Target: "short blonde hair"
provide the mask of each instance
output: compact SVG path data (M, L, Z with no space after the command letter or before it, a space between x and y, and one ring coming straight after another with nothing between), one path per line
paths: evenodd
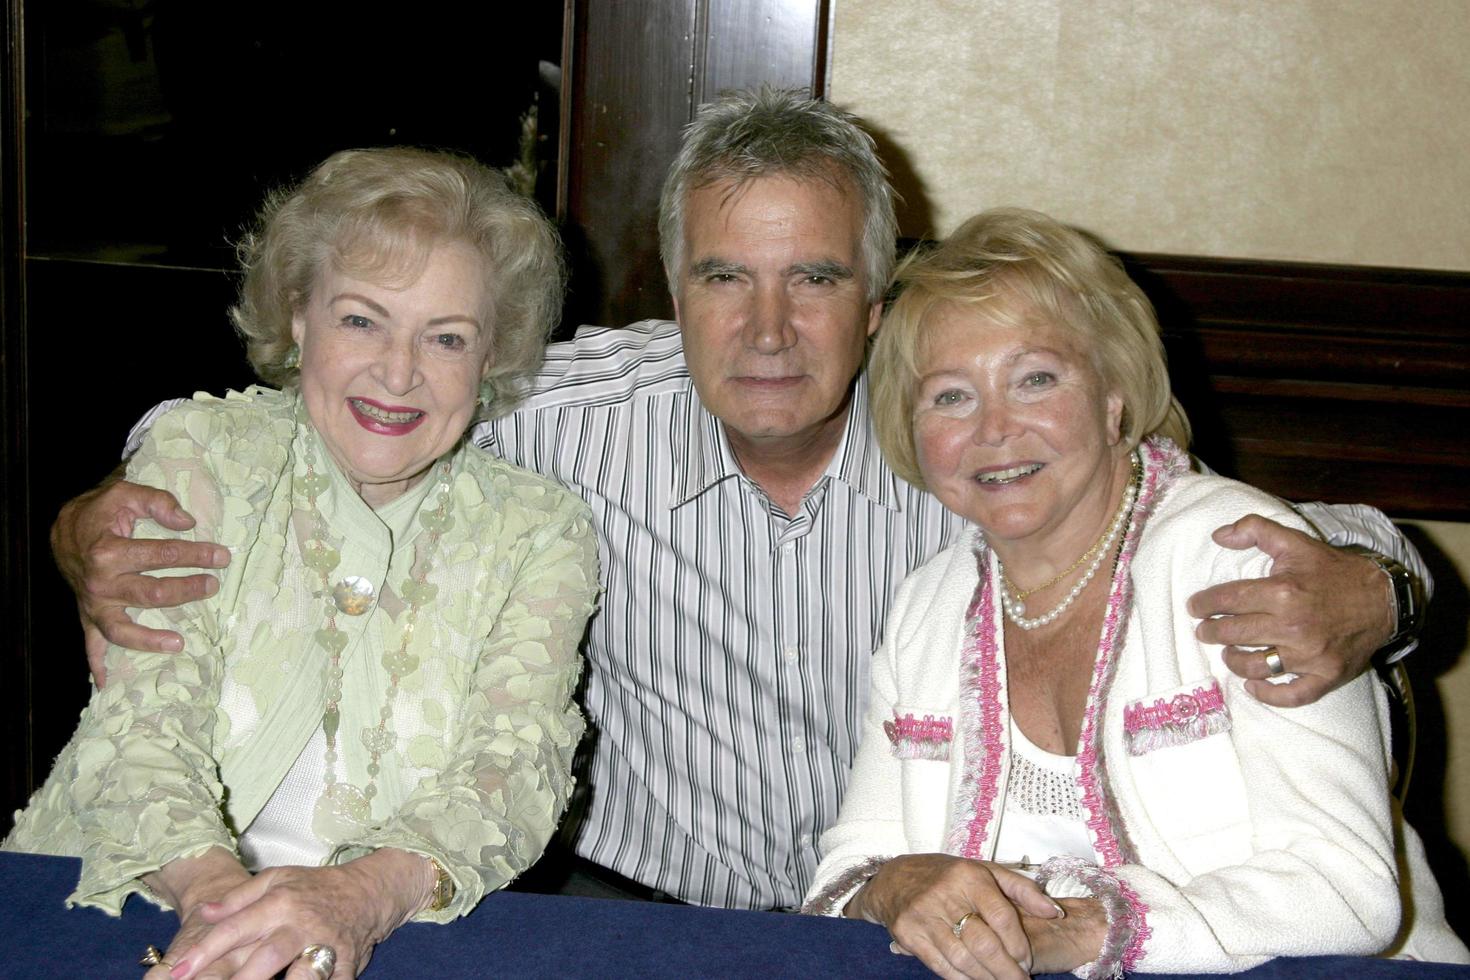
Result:
M502 174L464 156L401 147L341 151L326 159L298 185L269 196L254 227L236 247L245 280L230 318L246 342L250 362L261 379L277 385L295 384L300 370L290 361L292 316L305 304L325 263L354 276L385 282L412 282L420 275L434 246L463 242L482 257L489 309L479 311L490 332L489 368L480 393L488 415L505 414L522 397L527 379L542 363L547 338L559 317L566 280L559 236L534 202L515 192Z
M1123 402L1121 437L1129 450L1150 434L1164 435L1186 448L1191 430L1184 411L1172 394L1158 324L1151 304L1114 258L1088 237L1036 211L1006 208L984 212L967 220L950 237L932 249L909 255L894 277L897 297L883 318L869 361L873 421L879 444L892 470L917 487L926 487L917 463L913 426L916 389L927 330L939 308L956 307L995 323L1018 327L1043 322L1072 331L1090 357L1107 390L1119 393Z

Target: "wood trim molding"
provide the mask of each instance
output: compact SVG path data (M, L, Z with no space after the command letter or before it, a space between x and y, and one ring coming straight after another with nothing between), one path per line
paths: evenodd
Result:
M658 252L656 221L660 190L684 129L699 106L726 90L769 85L808 89L821 96L825 87L831 13L831 0L774 3L768 0L621 0L617 3L567 0L563 76L561 183L558 212L572 260L573 276L564 327L580 323L621 324L648 317L671 316L672 310Z
M34 782L32 676L29 657L31 632L29 563L32 550L27 407L27 351L25 325L24 105L23 14L21 0L7 0L3 16L3 34L0 38L0 422L0 473L0 579L6 584L0 594L0 713L3 717L4 781L0 786L0 812L7 816L24 802Z
M1391 516L1470 520L1470 321L1470 273L1140 254L1129 254L1123 260L1159 311L1175 389L1196 427L1196 452L1216 469L1293 500L1361 501L1375 504Z

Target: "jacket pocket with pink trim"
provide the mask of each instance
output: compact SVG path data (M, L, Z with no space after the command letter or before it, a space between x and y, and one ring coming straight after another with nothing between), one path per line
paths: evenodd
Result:
M1151 695L1128 704L1124 710L1125 741L1130 755L1141 756L1162 748L1181 746L1231 730L1231 719L1218 680L1212 678L1163 696Z
M954 727L951 715L928 713L917 715L912 711L900 714L900 709L895 709L893 719L883 722L883 729L891 744L891 750L895 757L902 759L923 759L937 761L948 761L950 754Z

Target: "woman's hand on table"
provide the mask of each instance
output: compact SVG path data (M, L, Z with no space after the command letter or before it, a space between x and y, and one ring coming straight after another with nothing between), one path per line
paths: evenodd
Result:
M1021 920L1032 950L1032 972L1037 974L1068 973L1098 958L1107 933L1108 925L1105 911L1096 899L1080 898L1058 900L1065 911L1065 917L1037 917L1023 913Z
M1062 915L1059 907L1030 878L995 864L940 854L918 854L890 858L848 903L843 914L884 925L901 950L916 956L935 973L946 978L993 978L1011 980L1028 976L1036 960L1022 915L1044 920ZM964 924L957 936L955 927L963 918Z
M318 976L300 956L305 947L315 944L331 947L336 955L334 978L354 978L366 967L375 946L429 903L435 879L431 864L420 855L394 849L382 849L345 865L315 868L287 867L269 868L198 909L198 918L209 928L185 947L176 940L167 955L172 971L158 974L158 980L237 977L241 980L267 980L286 969L286 980L315 980Z
M217 901L251 881L251 876L234 855L220 848L213 848L196 857L175 860L156 873L145 877L145 883L176 909L180 919L180 927L164 953L163 962L150 968L144 975L144 980L171 980L170 969L179 962L181 954L204 940L214 927L201 916L201 910L209 903ZM244 963L242 954L219 964L231 971Z

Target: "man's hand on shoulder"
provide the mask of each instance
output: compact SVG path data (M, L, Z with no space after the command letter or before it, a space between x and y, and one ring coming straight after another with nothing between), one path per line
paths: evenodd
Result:
M1394 634L1395 620L1390 584L1375 563L1359 554L1335 547L1258 515L1249 515L1214 532L1214 542L1231 549L1258 548L1274 560L1270 577L1217 584L1194 595L1188 602L1189 614L1203 618L1195 633L1202 642L1225 645L1224 658L1231 671L1247 679L1246 688L1257 700L1283 708L1312 703L1365 671L1374 653ZM1266 679L1272 673L1264 647L1274 647L1284 671L1298 675L1289 683L1273 684Z
M171 530L182 531L194 527L194 520L168 492L113 479L65 504L51 530L52 551L59 568L77 596L89 668L98 687L105 683L104 654L109 643L134 649L157 652L179 652L184 642L177 632L140 627L129 618L125 608L175 606L214 594L219 582L208 574L163 578L141 574L148 571L179 567L220 568L229 563L229 550L212 543L177 540L132 540L134 522L146 517Z

